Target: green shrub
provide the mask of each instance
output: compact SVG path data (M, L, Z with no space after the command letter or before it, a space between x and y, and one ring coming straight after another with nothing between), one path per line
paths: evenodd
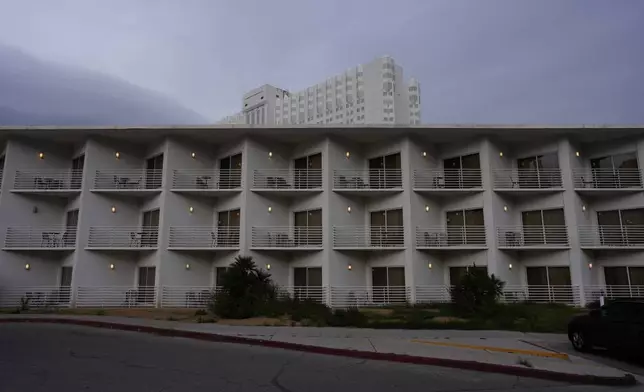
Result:
M462 277L451 289L451 293L453 305L458 312L462 314L471 314L485 308L494 306L503 293L505 283L493 275L488 275L486 269L473 268L469 268Z
M327 325L337 327L363 327L368 324L368 320L367 316L356 308L349 308L347 309L338 309L334 310L327 321Z

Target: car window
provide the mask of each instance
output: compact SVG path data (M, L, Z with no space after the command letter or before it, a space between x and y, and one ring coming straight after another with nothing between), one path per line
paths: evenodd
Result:
M637 305L623 302L616 302L611 304L610 304L604 308L602 313L607 317L612 320L621 321L630 320L634 318L636 309L633 305Z

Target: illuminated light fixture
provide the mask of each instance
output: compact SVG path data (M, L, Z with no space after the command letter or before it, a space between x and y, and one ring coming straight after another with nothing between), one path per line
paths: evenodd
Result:
M508 267L510 270L514 267L513 266L512 264L509 264Z
M346 158L350 158L350 153L348 150L345 155L346 155Z
M112 271L113 270L115 269L115 265L114 264L110 264L109 267Z
M116 207L114 206L111 207L111 212L114 213L116 212Z
M188 270L190 269L190 264L186 263L188 264L185 264L185 269Z
M507 212L508 211L508 207L506 206L503 207L504 212Z
M503 152L499 152L499 156L502 157L503 157Z
M589 269L592 269L593 268L593 264L591 263L588 264Z
M582 207L582 211L586 212L584 211L586 211L586 207L584 204Z
M350 263L347 267L348 270L352 270L352 266Z
M120 158L120 152L115 152L115 158L118 159Z
M428 212L430 211L430 208L427 204L425 207L425 211Z
M423 152L422 155L424 157L428 156L427 155L427 152Z
M268 154L269 158L272 158L273 154L274 153L270 152Z
M350 213L351 213L351 208L349 205L347 208L347 212Z
M269 270L271 269L271 265L270 264L266 264L266 269Z
M40 159L44 159L44 153L42 152L41 151L38 155L38 156Z
M189 208L189 212L192 213L194 212L194 209L191 205Z
M580 157L580 152L578 151L574 154L578 157Z
M428 263L428 269L432 269L433 266L432 263Z
M25 264L25 270L29 271L31 267L30 264L26 263L28 264Z
M196 158L196 154L197 153L193 152L192 151L191 156L193 159Z
M268 208L268 212L271 213L272 212L272 208L270 205Z

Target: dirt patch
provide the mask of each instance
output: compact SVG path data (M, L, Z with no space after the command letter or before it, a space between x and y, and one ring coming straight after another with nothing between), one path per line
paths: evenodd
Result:
M394 310L393 309L381 308L363 308L365 309L360 309L360 312L363 313L368 316L371 315L385 316L389 316L393 314Z
M446 316L438 316L433 318L432 317L432 322L441 323L465 323L469 321L467 320L462 318Z
M289 320L276 318L258 317L253 318L243 319L221 319L217 321L218 324L234 326L291 326L291 321Z

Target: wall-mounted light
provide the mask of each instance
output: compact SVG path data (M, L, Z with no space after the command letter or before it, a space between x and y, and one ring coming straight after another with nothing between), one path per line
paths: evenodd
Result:
M266 264L266 269L269 270L271 269L271 264Z
M41 151L38 155L39 159L44 159L44 153L42 152Z
M512 264L509 264L508 267L510 270L514 267L513 266Z
M111 207L111 212L114 213L116 212L116 207L114 206Z
M115 152L115 158L118 159L120 158L120 152Z
M188 263L186 264L185 265L185 269L188 270L190 269L190 264Z
M433 266L432 263L428 263L428 269L432 269Z
M352 270L352 266L350 263L347 267L348 270Z
M270 205L268 208L268 212L271 213L272 212L272 208Z
M499 156L502 157L503 157L503 152L499 152Z
M425 207L425 211L428 212L430 211L430 208L427 204Z
M592 269L593 268L593 264L591 263L589 263L588 266L589 269Z
M110 270L114 270L115 269L115 265L114 264L110 264L109 266Z
M577 157L580 157L580 152L578 151L576 151L575 154Z
M425 157L427 156L427 152L422 152L422 156Z
M347 212L350 213L351 213L351 208L349 205L347 208Z
M274 153L270 152L268 154L269 158L272 158L273 154Z
M31 267L29 263L26 263L24 269L25 267L25 270L29 271Z
M194 209L191 205L189 208L189 213L193 213L194 211Z
M350 158L350 153L348 150L345 155L347 159Z
M586 206L584 205L582 205L582 211L586 212L584 211L586 211Z
M504 212L507 212L508 211L508 207L506 206L503 207Z
M195 159L196 157L196 153L194 152L191 153L191 158Z

